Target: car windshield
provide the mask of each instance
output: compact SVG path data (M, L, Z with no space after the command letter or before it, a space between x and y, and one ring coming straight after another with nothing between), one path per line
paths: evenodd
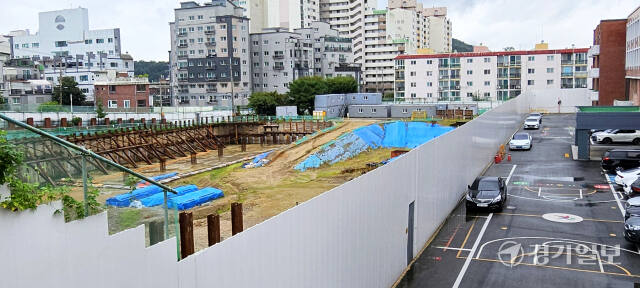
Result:
M542 115L538 113L537 113L531 113L530 116L533 116L538 117Z
M528 135L526 134L516 134L513 136L513 140L528 140Z
M499 190L498 183L498 179L496 178L486 178L478 180L477 180L471 185L471 189L474 190L480 190L478 191L487 190Z
M537 122L538 120L534 118L528 118L524 121L527 122Z

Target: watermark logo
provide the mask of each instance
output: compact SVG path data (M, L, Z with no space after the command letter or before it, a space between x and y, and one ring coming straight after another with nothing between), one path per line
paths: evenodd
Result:
M518 265L522 262L524 255L524 250L521 244L514 241L505 241L500 246L498 252L498 258L501 263L506 266L510 267L514 267Z

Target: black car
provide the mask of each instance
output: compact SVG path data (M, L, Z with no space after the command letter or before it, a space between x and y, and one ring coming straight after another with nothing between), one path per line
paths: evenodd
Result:
M467 210L472 210L477 208L502 211L507 199L507 189L504 177L488 177L484 176L476 178L472 185L468 185L468 191L465 196L466 200L466 206Z
M626 240L632 242L636 243L640 243L640 216L632 215L627 219L625 220L624 229L624 236Z
M636 149L613 149L604 153L603 157L601 162L602 168L610 172L614 172L618 168L626 169L640 166L640 150Z

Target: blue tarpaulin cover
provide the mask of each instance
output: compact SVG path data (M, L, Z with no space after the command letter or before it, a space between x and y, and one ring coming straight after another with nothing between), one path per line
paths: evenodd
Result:
M143 206L148 207L152 207L157 206L163 204L164 200L164 193L158 193L141 199L140 200ZM167 193L168 200L178 196L187 194L198 190L198 186L191 184L189 185L180 186L173 189L177 192L177 194L171 193Z
M109 205L119 207L128 207L132 199L141 199L152 195L163 191L160 187L153 185L137 189L136 189L128 193L121 194L110 198L106 200L106 204Z
M169 208L181 210L185 210L202 204L215 199L220 198L224 196L222 190L215 188L207 187L200 190L182 195L173 197L168 203Z

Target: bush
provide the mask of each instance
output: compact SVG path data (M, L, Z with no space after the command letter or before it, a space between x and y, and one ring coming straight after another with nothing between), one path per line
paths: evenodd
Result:
M78 117L73 117L71 122L72 122L74 126L78 126L77 125L82 122L82 118Z

